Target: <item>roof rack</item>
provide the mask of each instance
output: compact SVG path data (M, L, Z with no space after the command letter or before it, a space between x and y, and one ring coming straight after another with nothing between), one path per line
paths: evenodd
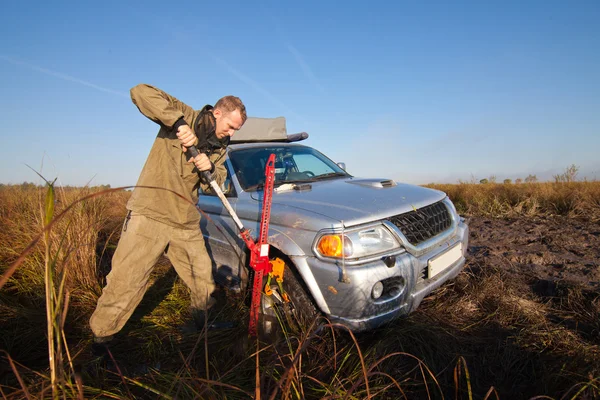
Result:
M230 140L230 144L239 143L264 142L294 142L304 140L308 138L308 133L303 132L292 134L287 134L285 117L268 118L248 117L242 128L233 135Z

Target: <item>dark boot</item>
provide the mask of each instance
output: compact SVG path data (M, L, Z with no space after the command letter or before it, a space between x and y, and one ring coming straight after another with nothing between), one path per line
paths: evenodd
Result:
M113 336L107 336L105 337L94 337L93 342L91 348L91 352L94 357L105 359L110 359L108 352L108 347L111 343L113 339Z

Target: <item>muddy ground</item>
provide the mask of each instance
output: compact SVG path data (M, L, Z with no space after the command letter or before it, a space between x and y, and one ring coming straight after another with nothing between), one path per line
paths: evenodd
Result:
M557 286L563 284L577 284L594 291L600 290L600 221L593 221L583 218L570 218L559 216L540 216L529 218L496 219L481 217L471 217L469 223L471 231L470 240L470 265L491 266L502 267L509 274L530 284L535 292L543 296L553 296Z
M431 339L439 348L433 357L419 348L408 350L426 360L439 371L443 369L441 359L454 352L464 356L473 373L474 391L476 398L483 398L492 385L502 399L529 399L543 394L554 398L571 398L587 381L597 382L600 363L600 220L559 216L544 216L509 218L490 218L475 216L469 219L470 231L469 253L465 269L454 281L430 296L410 320L417 325L421 320L434 319L429 326L447 332L434 334ZM600 398L600 391L595 389L578 397L585 399ZM427 330L419 330L420 334L427 335Z

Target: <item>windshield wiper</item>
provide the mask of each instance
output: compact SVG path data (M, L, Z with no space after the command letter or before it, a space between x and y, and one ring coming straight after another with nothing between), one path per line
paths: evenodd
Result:
M312 179L313 181L317 180L326 179L334 177L349 176L347 173L343 172L330 172L332 173L328 173L316 176L313 178Z
M245 192L256 191L257 191L263 188L264 187L264 183L260 183L258 184L249 186L243 190L247 191Z
M332 172L304 179L289 180L277 181L273 184L275 188L286 184L298 184L315 182L321 180L327 179L335 177L347 177L351 175L343 172ZM253 185L246 188L245 191L249 192L250 191L260 190L264 187L264 183L258 183L260 184Z
M308 183L316 181L314 177L310 177L312 178L302 179L291 180L279 181L275 183L278 184L289 184L304 183Z

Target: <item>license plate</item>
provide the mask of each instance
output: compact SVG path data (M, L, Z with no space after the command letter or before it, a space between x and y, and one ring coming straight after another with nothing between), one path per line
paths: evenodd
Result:
M447 268L457 261L462 257L462 243L458 243L458 244L433 258L428 261L428 278L432 278Z

